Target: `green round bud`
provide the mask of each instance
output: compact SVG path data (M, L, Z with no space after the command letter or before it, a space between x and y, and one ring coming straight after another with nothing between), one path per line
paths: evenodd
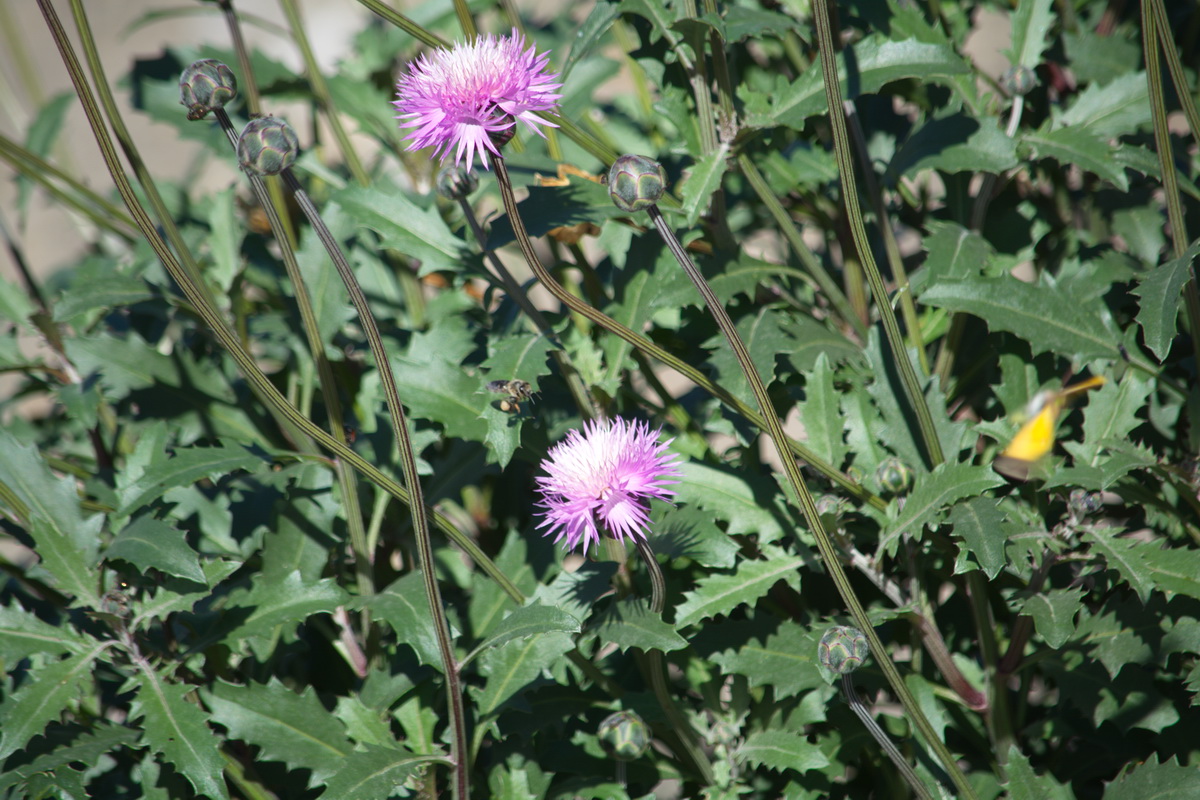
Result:
M641 757L650 746L651 738L649 727L637 713L632 711L620 711L610 715L601 722L597 733L603 749L612 757L621 761L631 761Z
M180 79L181 102L187 109L187 118L192 121L201 119L214 109L221 108L237 95L237 83L235 75L227 65L215 59L204 59L195 62L182 72Z
M1077 517L1085 517L1094 514L1103 508L1102 494L1077 488L1071 491L1068 499L1068 503L1071 510Z
M826 631L818 644L818 657L821 664L833 673L841 675L849 674L861 666L869 654L869 646L866 638L862 632L855 628L847 626L835 626Z
M442 168L439 172L436 179L436 188L439 194L448 199L453 200L464 199L478 187L479 179L474 171L466 167L452 165Z
M1000 81L1001 87L1011 96L1026 95L1038 85L1038 79L1036 73L1030 68L1016 64L1005 71Z
M894 456L889 456L879 463L875 473L875 477L880 486L886 491L894 495L902 494L912 487L913 479L913 471L906 463Z
M663 195L666 184L666 173L661 164L647 157L635 155L623 155L614 162L608 174L608 184L611 201L622 211L631 212L641 211L656 203Z
M261 175L277 175L290 166L296 159L299 149L298 137L288 123L281 118L271 117L262 117L250 121L243 130L239 139L237 150L239 162L244 170Z

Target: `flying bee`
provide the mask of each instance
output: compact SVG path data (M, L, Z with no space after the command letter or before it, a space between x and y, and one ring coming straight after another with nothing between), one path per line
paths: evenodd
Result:
M522 380L498 380L489 382L486 387L489 391L507 396L499 401L499 409L506 413L519 413L521 409L520 403L533 397L533 391L530 383Z

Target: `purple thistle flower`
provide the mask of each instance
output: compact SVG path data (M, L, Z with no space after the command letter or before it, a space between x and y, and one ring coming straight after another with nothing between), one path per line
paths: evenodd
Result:
M565 546L569 551L582 541L584 555L591 543L599 544L601 534L606 532L621 540L625 537L647 539L649 498L669 500L675 493L665 485L675 483L680 474L674 455L666 452L671 440L660 444L658 437L661 429L651 430L648 424L617 419L586 422L583 429L570 431L565 439L550 450L542 465L548 475L537 477L545 517L537 528L548 528L545 535L556 534L555 542L566 539Z
M517 119L538 135L544 136L538 125L556 126L534 113L553 109L562 95L553 91L561 86L557 74L545 72L549 57L549 52L538 55L534 46L525 47L525 41L514 27L511 36L486 36L420 57L398 83L396 106L402 128L417 128L405 137L409 151L436 146L435 154L444 162L454 148L456 166L465 157L470 169L477 151L484 166L488 167L485 150L499 156L499 151L490 138L494 134L514 128Z

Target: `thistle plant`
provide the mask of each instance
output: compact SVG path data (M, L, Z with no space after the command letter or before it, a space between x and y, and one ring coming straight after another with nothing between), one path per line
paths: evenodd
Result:
M0 203L0 235L13 270L3 289L0 410L0 797L577 798L1189 797L1197 794L1200 459L1195 391L1198 342L1195 9L1154 0L1126 8L1095 0L914 4L661 2L481 6L453 0L332 2L344 43L287 0L278 27L238 0L138 9L118 42L91 28L83 0L37 0L54 53L0 8L6 93L0 159L16 178ZM222 25L177 27L163 47L162 12L216 14Z

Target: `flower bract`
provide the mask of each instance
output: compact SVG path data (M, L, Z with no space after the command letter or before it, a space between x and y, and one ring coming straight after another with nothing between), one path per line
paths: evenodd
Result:
M675 493L666 486L678 482L679 473L674 454L667 452L670 441L658 442L659 429L651 430L648 424L617 419L589 421L581 430L571 430L565 439L550 450L542 465L547 474L537 478L544 518L539 525L570 549L582 543L585 555L591 543L598 545L601 534L606 532L619 539L627 537L645 539L649 523L648 512L650 498L669 500Z
M528 46L514 27L511 36L482 36L473 41L421 56L398 82L396 106L402 128L416 128L405 137L408 151L434 146L435 154L443 161L454 151L456 165L465 158L469 168L477 153L484 166L488 166L486 153L500 154L491 136L512 129L517 120L542 137L541 126L557 127L536 113L553 109L561 95L554 91L561 86L557 75L546 71L549 53L537 54L534 46Z

